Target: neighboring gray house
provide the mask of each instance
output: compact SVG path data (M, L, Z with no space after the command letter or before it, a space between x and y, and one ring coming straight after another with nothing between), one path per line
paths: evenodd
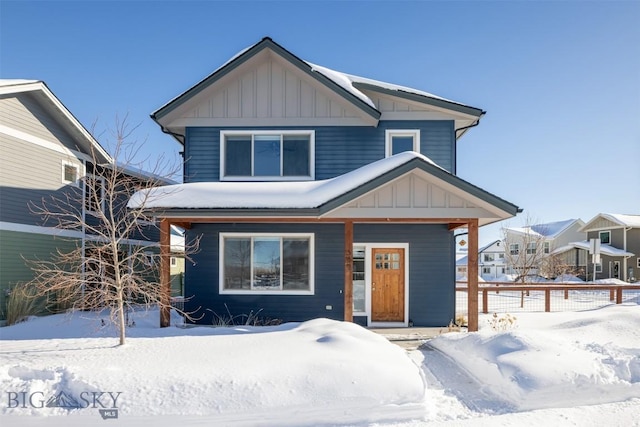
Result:
M564 247L557 249L556 253L576 253L575 257L581 259L586 266L586 275L588 279L593 279L594 266L589 252L590 244L590 239L600 239L600 263L595 265L596 279L614 278L626 281L635 281L640 280L640 215L631 215L604 213L600 213L593 218L580 228L581 232L586 233L585 239L570 242Z
M171 223L185 228L187 236L201 235L200 250L185 267L185 295L189 298L187 310L203 316L197 322L211 323L213 313L238 315L259 312L263 316L290 322L325 317L381 326L443 326L455 318L455 228L469 227L469 250L477 250L477 227L515 216L518 207L456 176L457 140L480 121L482 110L414 89L345 74L304 61L267 37L239 54L196 85L175 98L151 115L161 128L185 146L184 184L167 187L167 194L152 206L166 230ZM129 206L138 206L135 195Z
M76 207L79 211L88 212L93 208L90 197L93 191L104 191L98 179L95 186L87 185L84 178L91 175L97 167L112 167L114 163L112 158L42 81L30 80L0 80L0 319L5 317L5 299L12 285L30 280L33 276L24 259L47 259L58 249L65 251L83 243L87 236L80 230L60 230L44 223L42 217L32 214L29 203L40 205L42 199L54 196L62 198L71 193L85 195L85 200ZM151 241L136 242L157 246L158 235L156 231L146 235ZM128 170L127 174L145 179L144 172ZM92 164L92 153L101 166Z
M520 274L524 266L535 264L536 268L528 270L529 275L541 273L538 269L550 255L566 258L565 264L584 269L585 265L585 257L563 251L570 242L584 239L585 233L580 229L585 225L581 219L569 219L567 220L538 224L522 227L510 227L505 229L505 256L508 274ZM557 250L563 248L562 252Z

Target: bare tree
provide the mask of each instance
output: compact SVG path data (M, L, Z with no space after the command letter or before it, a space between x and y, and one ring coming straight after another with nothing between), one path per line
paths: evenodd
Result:
M168 162L161 157L150 166L146 160L134 164L134 159L138 157L141 145L131 141L133 133L138 126L130 126L126 116L121 120L116 116L114 129L108 129L113 162L100 164L95 148L91 152L91 160L86 162L86 174L76 187L71 187L61 194L44 199L38 204L32 203L31 210L42 217L45 223L58 229L81 232L82 239L75 239L72 250L58 249L50 260L26 260L34 272L34 279L28 283L35 289L38 297L46 297L60 307L87 310L108 310L110 321L118 328L120 345L125 344L126 317L131 308L142 306L146 308L156 305L162 310L169 304L163 297L159 281L158 243L159 229L145 207L157 196L157 192L145 191L137 208L128 210L127 201L134 192L167 184L175 169L171 170ZM196 250L200 242L197 238L189 243L185 243L185 259Z
M550 251L550 248L545 248L546 237L547 231L543 225L536 225L528 214L522 227L510 227L504 226L502 229L503 239L505 243L505 261L509 269L517 274L514 282L526 283L531 276L535 274L539 274L544 260ZM521 297L521 308L524 304L524 296L529 293L523 291Z
M572 275L579 276L584 274L584 270L578 266L575 265L575 262L568 261L566 254L551 254L542 259L539 268L540 275L547 278L551 278L562 277Z

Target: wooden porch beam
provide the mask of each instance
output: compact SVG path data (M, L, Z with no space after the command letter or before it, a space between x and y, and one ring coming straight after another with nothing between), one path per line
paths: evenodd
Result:
M344 224L344 321L353 322L353 222L347 220Z
M170 326L171 296L170 269L170 221L167 217L160 220L160 326L161 328Z
M471 219L467 218L426 218L422 217L416 218L331 218L305 217L202 217L170 217L171 223L188 229L193 223L344 223L348 222L357 223L418 223L441 224L447 224L452 229L466 226Z
M479 232L478 219L473 219L468 221L468 238L469 242L467 271L468 281L468 332L474 332L478 331L478 312L479 308L478 303L478 250L479 246L478 242L479 238Z

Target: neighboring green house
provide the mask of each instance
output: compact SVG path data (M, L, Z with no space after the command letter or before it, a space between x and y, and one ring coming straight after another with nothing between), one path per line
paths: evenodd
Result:
M76 245L83 245L88 238L82 230L62 230L43 222L41 216L33 213L30 204L41 205L41 200L81 192L84 202L78 201L76 208L84 214L91 210L92 204L88 196L94 191L104 192L103 187L98 180L89 180L97 185L84 186L85 178L101 167L114 167L114 160L41 80L0 80L0 319L6 318L6 299L13 285L31 280L33 275L24 259L48 259L57 249L68 251ZM135 244L149 245L150 254L157 253L158 231L153 230ZM147 177L144 172L127 169L126 174L141 179ZM100 166L92 163L94 157Z

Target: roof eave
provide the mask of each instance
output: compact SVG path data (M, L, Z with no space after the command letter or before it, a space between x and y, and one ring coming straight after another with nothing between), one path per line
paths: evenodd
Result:
M487 112L479 108L473 107L459 103L442 99L414 93L402 90L394 90L378 86L368 83L358 82L354 82L353 86L359 89L369 90L379 92L388 95L395 96L433 106L477 117L478 119Z

